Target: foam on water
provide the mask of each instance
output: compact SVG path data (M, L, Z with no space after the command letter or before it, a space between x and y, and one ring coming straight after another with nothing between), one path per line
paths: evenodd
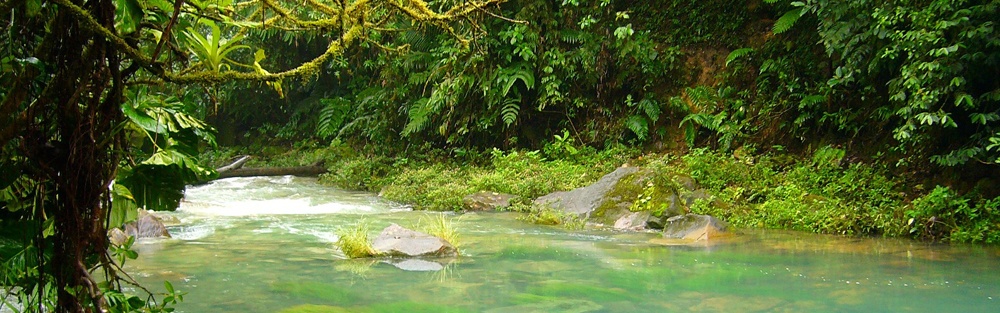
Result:
M381 201L369 194L352 192L321 186L315 183L315 179L298 178L291 176L283 177L258 177L221 179L205 185L189 187L178 211L188 214L206 216L237 216L335 214L357 214L389 212L396 210L389 203Z

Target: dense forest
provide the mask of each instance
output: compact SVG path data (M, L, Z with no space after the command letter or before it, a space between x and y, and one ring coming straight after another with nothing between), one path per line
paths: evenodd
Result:
M487 1L353 0L9 0L0 4L3 25L0 64L0 224L4 287L36 311L93 312L167 311L181 297L171 291L155 303L123 291L130 281L119 265L136 254L128 246L109 246L106 232L136 217L138 209L175 210L186 185L215 177L203 154L220 146L258 154L316 151L367 160L363 169L344 175L345 163L331 164L332 181L367 189L385 186L371 177L440 164L510 166L535 174L524 158L606 169L628 162L688 170L700 182L731 198L762 205L795 205L785 195L816 201L806 192L837 200L815 211L840 217L835 222L823 216L775 225L750 220L741 226L761 225L835 233L898 236L940 240L1000 243L1000 185L997 181L1000 158L1000 1L741 1L491 0ZM851 206L871 207L873 212L837 211ZM713 212L738 221L739 213Z

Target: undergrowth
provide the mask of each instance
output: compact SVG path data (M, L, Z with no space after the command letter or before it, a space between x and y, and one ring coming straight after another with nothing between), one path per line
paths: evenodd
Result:
M717 216L738 227L788 229L822 233L853 235L874 235L960 242L1000 243L1000 213L997 209L1000 199L975 199L975 195L960 196L946 187L938 187L932 192L917 196L908 192L900 178L892 177L886 169L868 164L857 163L845 164L843 150L825 146L816 151L811 159L796 159L781 155L762 155L754 157L739 157L698 148L665 167L681 168L714 195L713 199L695 201L691 208L692 212Z
M324 159L330 172L321 176L321 183L348 189L377 192L386 199L408 204L417 210L458 211L463 210L463 197L476 192L489 191L512 194L517 199L508 210L526 213L521 219L532 223L582 228L586 221L579 217L532 205L530 200L552 192L568 190L590 184L622 164L631 162L652 169L655 174L644 195L655 190L684 190L682 178L693 180L697 188L704 188L712 197L696 199L686 204L691 213L715 215L737 227L787 229L831 234L906 237L940 241L1000 243L1000 198L985 198L974 192L963 195L941 185L929 191L908 185L884 166L844 161L844 150L833 147L819 148L808 159L786 154L763 154L748 150L726 153L705 149L694 149L680 157L668 154L637 157L636 149L616 148L600 151L590 148L547 147L544 151L493 151L457 154L446 151L436 151L405 157L395 157L358 154L337 143L328 148L282 153L271 162L279 164L306 164ZM428 223L444 229L451 221L439 220ZM435 234L450 241L447 235ZM355 238L342 236L342 241Z

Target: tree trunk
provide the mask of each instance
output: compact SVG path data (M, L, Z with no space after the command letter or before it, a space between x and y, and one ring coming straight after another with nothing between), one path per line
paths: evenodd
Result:
M283 176L287 175L302 176L316 176L328 172L325 167L317 165L309 165L311 166L288 167L251 168L241 168L219 173L219 179L223 178L236 177L271 176Z
M235 161L225 166L216 169L219 175L217 179L236 177L273 176L283 176L287 175L302 176L316 176L328 172L322 161L309 166L287 167L246 168L241 168L250 158L250 156L244 156L239 158Z

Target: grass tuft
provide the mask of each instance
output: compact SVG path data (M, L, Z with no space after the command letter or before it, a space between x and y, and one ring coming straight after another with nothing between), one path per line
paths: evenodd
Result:
M363 258L375 256L376 254L368 237L369 227L366 222L360 222L353 228L342 228L337 231L339 238L335 244L348 258Z

